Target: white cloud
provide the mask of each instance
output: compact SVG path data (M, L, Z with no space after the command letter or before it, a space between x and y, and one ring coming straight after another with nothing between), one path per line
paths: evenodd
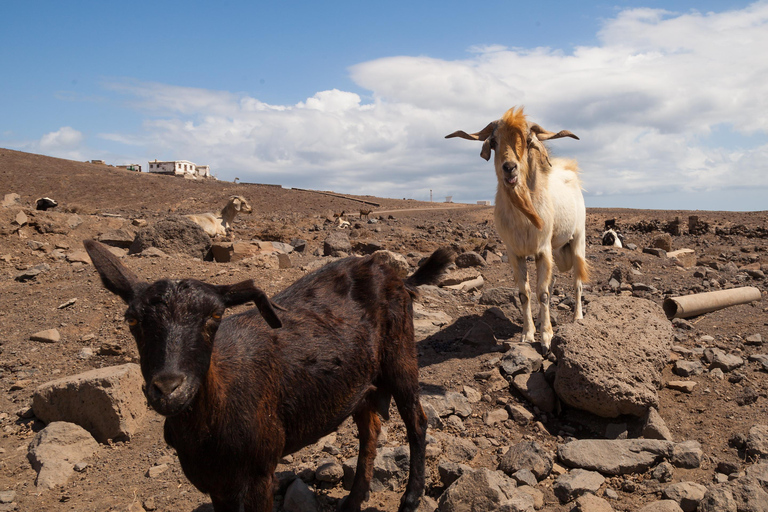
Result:
M54 132L47 133L40 139L39 144L40 149L47 151L68 151L79 148L83 140L83 134L67 125Z
M525 105L528 116L550 130L569 129L580 135L581 141L552 141L553 152L578 157L588 193L596 195L707 191L749 183L753 187L768 187L765 163L768 151L768 60L754 57L760 48L768 48L768 2L758 2L745 9L727 12L675 14L656 9L627 9L605 23L598 35L600 45L576 48L571 54L555 48L512 49L497 45L469 48L467 59L452 61L423 57L396 56L360 63L350 68L351 79L372 94L366 103L355 93L336 90L322 91L296 105L269 105L247 95L151 83L123 82L109 86L135 98L134 105L148 112L144 135L108 134L103 137L145 146L147 153L171 151L178 157L210 164L220 178L279 183L292 186L425 199L433 188L437 197L453 195L455 200L492 199L496 182L490 165L478 158L479 144L442 138L456 129L476 131L514 105ZM734 134L750 136L750 141L740 145L711 136L723 127Z

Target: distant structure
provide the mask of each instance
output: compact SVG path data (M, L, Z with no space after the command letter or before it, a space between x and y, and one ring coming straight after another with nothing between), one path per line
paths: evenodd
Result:
M491 201L489 200L478 200L477 203L477 205L489 206L491 205Z
M122 169L129 170L129 171L142 172L142 166L139 164L126 164L124 165L116 165L115 167Z
M450 203L454 202L452 200L452 196L446 196L445 199L445 203Z
M211 178L210 169L209 165L197 165L192 162L184 160L170 161L161 161L155 160L148 163L148 173L178 176L194 179L202 179Z
M95 160L91 160L90 163L95 164L107 165L105 164L107 163L103 160L93 159Z

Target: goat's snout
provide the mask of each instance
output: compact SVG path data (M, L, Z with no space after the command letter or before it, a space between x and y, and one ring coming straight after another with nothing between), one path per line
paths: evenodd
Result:
M518 165L513 162L506 161L502 165L502 169L504 173L504 179L506 183L512 186L516 185L518 181Z
M175 373L171 374L163 374L156 377L152 380L151 388L151 392L160 398L165 398L169 397L184 384L186 377L182 374Z

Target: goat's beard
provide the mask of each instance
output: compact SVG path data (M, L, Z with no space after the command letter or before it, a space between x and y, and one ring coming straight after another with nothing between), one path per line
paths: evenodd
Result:
M508 195L513 206L522 212L537 229L542 229L543 225L543 221L537 213L534 207L529 188L519 181L515 186L505 186Z

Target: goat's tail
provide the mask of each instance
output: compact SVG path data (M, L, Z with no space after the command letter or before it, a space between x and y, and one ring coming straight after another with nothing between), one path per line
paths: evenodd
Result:
M452 262L455 255L453 249L446 247L437 250L409 277L405 281L405 285L411 292L415 292L415 288L420 285L429 284L436 284L441 276Z

